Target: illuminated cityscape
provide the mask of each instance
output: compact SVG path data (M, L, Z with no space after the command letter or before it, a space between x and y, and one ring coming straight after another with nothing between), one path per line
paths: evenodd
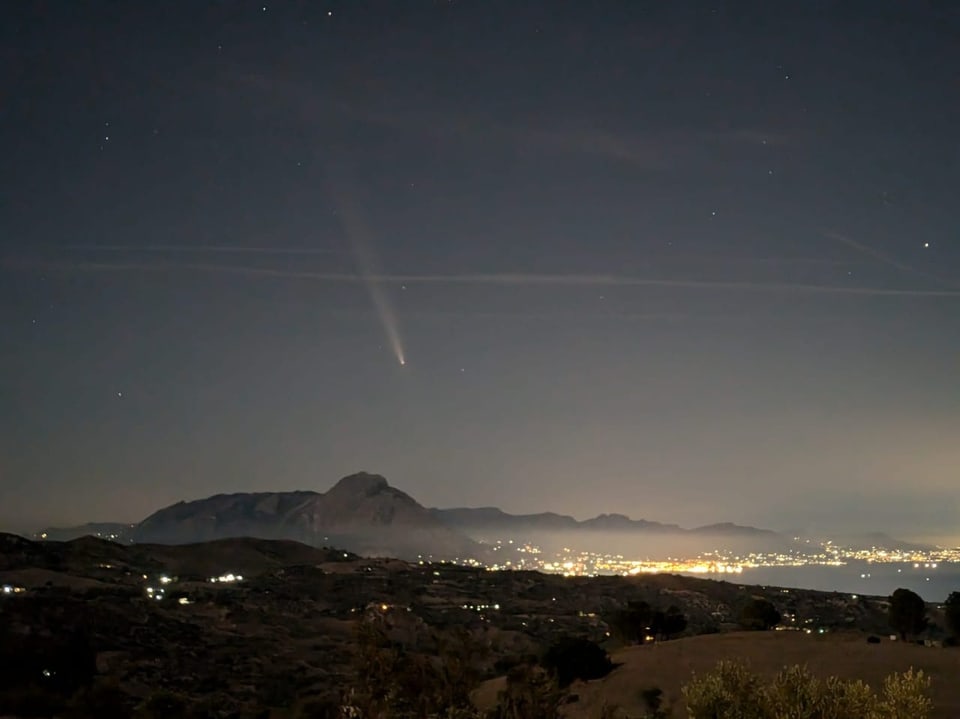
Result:
M566 576L629 575L664 573L719 575L740 575L758 568L815 566L838 567L853 563L882 564L912 564L914 569L935 570L942 565L960 562L960 548L939 548L924 550L891 549L878 547L864 548L848 548L830 541L815 543L809 540L797 541L797 549L771 552L758 551L736 554L718 549L691 557L668 557L664 559L632 558L623 555L579 550L567 547L551 555L537 545L511 540L497 540L493 545L496 552L505 558L490 565L493 570L522 569L562 574Z

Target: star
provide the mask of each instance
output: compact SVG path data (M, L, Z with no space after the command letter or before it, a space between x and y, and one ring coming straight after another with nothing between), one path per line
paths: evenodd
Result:
M118 398L122 398L123 395L122 392L117 392L117 396Z
M928 248L930 247L930 243L928 242L924 242L924 248Z

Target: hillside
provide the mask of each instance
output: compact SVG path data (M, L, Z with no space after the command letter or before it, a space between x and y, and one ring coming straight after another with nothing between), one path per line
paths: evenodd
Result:
M955 680L960 674L960 651L929 648L910 643L884 641L879 644L868 644L860 634L828 634L820 636L807 636L798 632L739 632L685 638L671 642L627 648L613 654L613 661L621 665L603 679L574 687L580 701L570 705L566 716L570 719L591 719L597 716L604 702L619 705L631 716L642 716L643 706L639 693L641 689L655 686L663 689L665 702L674 707L676 719L686 719L679 690L693 675L707 673L722 659L738 659L748 663L756 671L772 676L784 666L797 664L807 665L816 675L860 679L879 689L885 676L911 668L920 669L932 677L931 695L935 708L932 719L954 719L960 715L960 684ZM480 701L488 703L502 680L487 685L480 694Z
M850 655L878 648L864 643L865 632L884 633L887 624L885 599L773 587L747 587L726 582L671 575L576 577L362 557L337 549L320 549L291 541L240 538L185 545L120 544L90 537L64 542L36 542L0 533L0 583L17 590L0 596L0 661L12 669L0 678L0 716L8 707L1 703L25 684L63 698L94 681L118 686L129 707L162 690L217 708L208 717L229 709L236 716L254 716L265 707L290 707L310 697L336 697L339 689L354 680L358 622L376 621L410 652L430 657L442 646L465 647L483 678L498 676L504 667L537 655L561 637L580 636L616 647L607 619L630 602L643 601L657 607L677 607L688 618L687 634L732 629L744 603L758 595L775 604L789 624L812 632L791 632L786 641L801 647L819 647L818 631L851 633ZM710 664L720 650L751 657L741 643L772 641L773 633L747 641L733 634L713 653L685 639L617 653L624 666L608 678L610 697L626 697L649 679L669 690L669 672L681 673ZM906 650L931 661L951 651L899 645L879 647L879 653ZM777 644L757 661L792 656ZM40 670L48 670L69 683L48 682ZM584 706L590 703L592 684L581 692Z

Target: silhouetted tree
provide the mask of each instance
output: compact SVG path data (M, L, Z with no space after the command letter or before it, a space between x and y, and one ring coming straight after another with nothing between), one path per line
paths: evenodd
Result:
M658 639L663 639L667 640L683 632L686 628L688 623L684 614L675 606L671 606L665 611L658 610L654 613L650 627L650 633Z
M944 605L945 619L946 626L954 638L960 639L960 592L952 592L948 597Z
M906 639L908 635L917 635L927 627L926 607L925 603L921 597L910 590L903 588L898 588L891 596L888 616L890 627L896 631L902 640Z
M604 677L612 670L613 666L605 650L597 644L586 639L576 638L563 638L549 647L542 660L541 665L556 676L559 687L564 688L570 685L575 679L588 680Z
M645 637L649 634L655 613L653 608L646 601L629 601L626 607L614 613L609 620L610 627L618 638L627 643L643 643Z
M781 621L781 615L771 602L761 598L753 598L741 609L739 621L742 627L749 630L770 630Z

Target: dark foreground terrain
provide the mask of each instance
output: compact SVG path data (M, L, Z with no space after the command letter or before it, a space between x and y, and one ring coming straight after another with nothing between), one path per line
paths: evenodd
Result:
M739 630L743 606L762 596L781 613L781 624L798 642L839 633L888 635L886 599L770 587L752 587L678 576L570 578L527 572L495 572L479 568L364 558L335 549L319 549L288 541L235 539L181 546L117 544L89 537L67 542L33 542L15 535L0 535L0 663L0 716L162 716L233 717L336 716L334 708L350 701L351 690L370 681L371 667L384 660L377 647L387 646L396 667L422 666L421 677L467 690L540 656L547 647L565 637L583 637L615 650L625 639L610 619L633 601L682 613L686 621L658 638Z

